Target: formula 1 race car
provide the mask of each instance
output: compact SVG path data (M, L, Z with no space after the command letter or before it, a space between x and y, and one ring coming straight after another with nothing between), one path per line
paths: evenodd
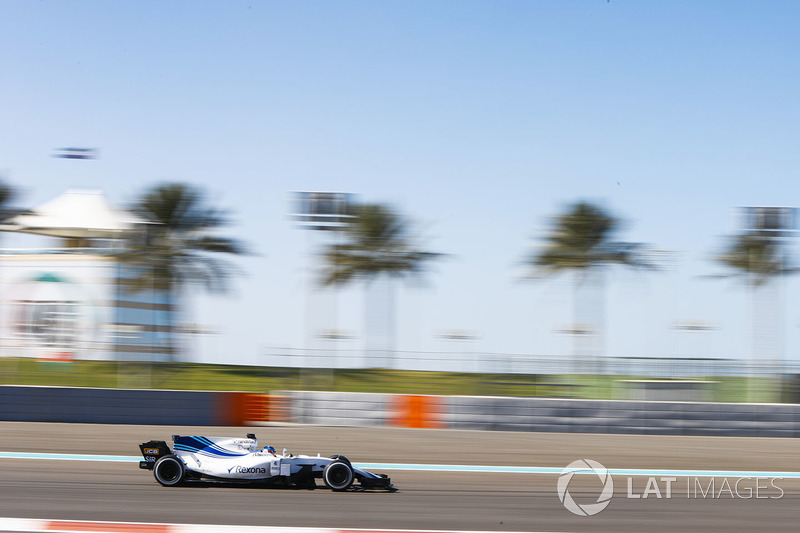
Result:
M346 457L339 455L328 457L299 455L295 456L284 449L279 455L271 445L258 450L258 442L254 434L247 434L246 438L226 438L172 435L173 450L163 441L152 440L141 444L140 449L145 460L139 462L139 468L152 470L157 481L164 486L175 486L186 482L202 480L242 483L264 483L301 488L316 488L316 479L322 478L326 486L335 491L346 491L357 481L360 489L377 489L396 490L386 475L379 475L354 467Z

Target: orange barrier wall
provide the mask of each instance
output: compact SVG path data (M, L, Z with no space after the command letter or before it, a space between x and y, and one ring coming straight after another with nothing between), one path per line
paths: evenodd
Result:
M436 396L414 395L394 395L391 399L390 403L391 407L391 413L388 418L391 425L396 427L417 428L440 428L444 427L440 417L441 409L441 403L440 398Z
M259 394L239 392L220 392L217 403L218 407L218 419L220 425L241 426L261 422L289 422L289 408L288 399L284 396Z
M233 392L218 392L216 403L216 419L218 425L227 426L238 426L243 425L243 393Z

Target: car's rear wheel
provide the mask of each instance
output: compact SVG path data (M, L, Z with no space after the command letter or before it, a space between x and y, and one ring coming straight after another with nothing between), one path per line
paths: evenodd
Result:
M155 478L162 486L175 486L180 484L184 479L186 473L184 464L174 453L160 457L154 466L153 470Z
M328 488L334 491L345 491L352 485L354 478L353 470L349 464L339 461L334 461L325 466L323 473L323 480Z

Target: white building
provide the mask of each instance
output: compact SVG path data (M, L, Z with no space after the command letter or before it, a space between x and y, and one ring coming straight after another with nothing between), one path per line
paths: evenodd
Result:
M110 205L99 191L69 191L50 202L8 220L1 230L57 237L59 245L38 248L4 249L0 252L0 346L3 356L63 360L81 359L162 361L171 359L175 352L174 311L162 291L143 291L133 294L126 292L119 282L126 270L115 258L124 238L147 223L129 212Z

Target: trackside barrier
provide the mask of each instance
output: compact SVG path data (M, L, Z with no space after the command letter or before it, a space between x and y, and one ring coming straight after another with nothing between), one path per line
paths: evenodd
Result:
M445 396L377 395L351 393L289 391L284 393L291 400L291 422L332 425L372 426L377 425L401 427L543 432L739 436L800 437L800 404L725 404L721 403L558 399L543 398Z
M288 397L280 395L272 395L238 392L218 392L217 399L218 419L221 425L236 426L249 425L270 422L286 422L290 421Z
M289 422L288 400L285 396L232 392L110 389L21 386L0 386L0 421L66 422L71 423L185 425L209 426L213 425L236 426L268 422Z
M390 416L390 395L378 393L362 393L311 391L286 391L279 394L287 397L290 405L291 421L297 423L325 425L376 426L385 426Z
M447 397L440 396L312 391L283 391L279 394L288 399L291 414L290 421L297 423L324 425L374 426L384 426L414 428L444 428L443 400Z
M281 395L272 395L245 393L240 393L243 398L243 405L242 422L245 424L256 422L289 422L289 417L288 398Z
M0 386L0 420L7 421L58 422L111 424L200 425L216 425L222 422L219 417L217 393L200 391L142 390L23 386Z
M220 425L229 426L239 426L244 424L244 394L235 392L222 392L217 395L216 410L216 419L220 421Z
M441 415L441 397L435 396L413 395L398 395L392 395L390 422L390 425L397 427L418 428L423 428L432 429L445 427Z
M367 426L549 432L789 437L800 437L800 404L731 404L696 402L618 401L536 398L406 395L371 393L292 391L268 395L239 392L174 391L19 386L0 386L0 421L17 421L122 424L188 425L205 426L218 425L237 426L275 422L288 422L325 425Z

